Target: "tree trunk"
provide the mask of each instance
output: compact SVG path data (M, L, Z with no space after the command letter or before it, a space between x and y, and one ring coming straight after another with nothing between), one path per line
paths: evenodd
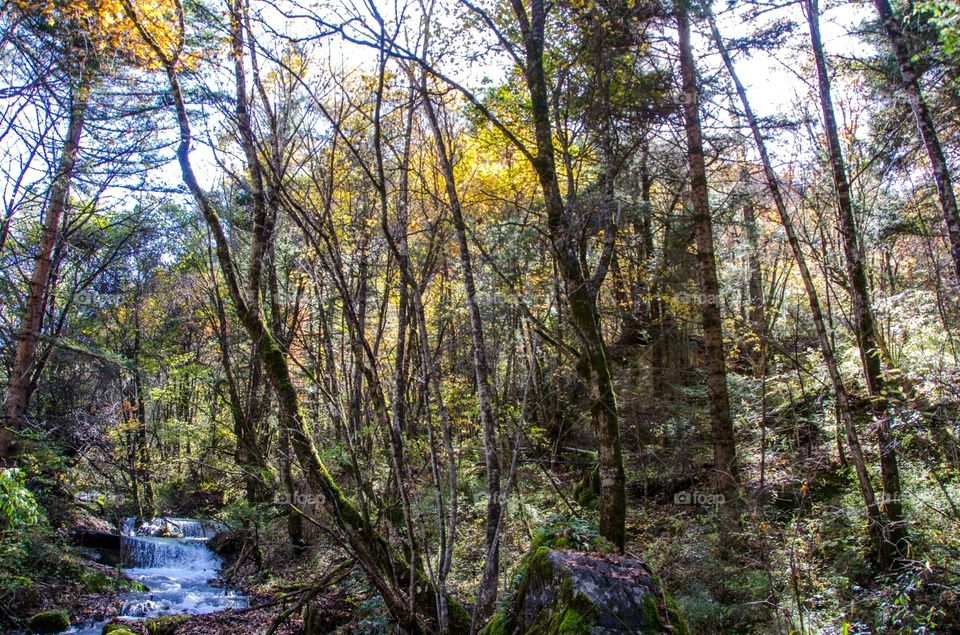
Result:
M14 433L22 427L28 404L31 379L34 369L37 347L37 338L46 304L53 261L52 255L59 237L60 229L66 207L84 125L92 79L92 67L85 62L78 83L73 91L70 108L68 129L61 151L58 168L51 185L49 200L33 272L31 276L26 304L18 333L14 363L11 370L4 425L0 430L0 464L7 462L15 452Z
M758 256L760 248L758 230L753 201L746 201L742 207L743 221L746 234L748 247L747 262L748 273L747 290L749 307L747 316L752 334L752 338L747 344L748 352L755 378L762 378L766 373L766 322L762 283L762 275Z
M606 346L603 336L597 304L598 281L590 278L584 270L579 256L575 234L561 195L557 178L547 83L543 62L546 13L543 0L531 0L529 17L521 0L511 0L523 37L526 60L524 75L530 97L537 153L530 158L543 193L549 234L557 265L564 282L570 314L581 349L578 370L587 385L591 406L591 417L599 446L598 458L601 485L600 504L600 534L620 550L624 548L625 530L625 481L619 425L619 413Z
M803 282L812 318L817 334L823 360L828 372L834 392L838 412L844 428L867 516L867 528L871 546L882 565L890 565L891 559L887 543L884 538L884 522L866 466L866 462L853 417L848 395L841 377L814 282L780 187L779 180L773 168L759 124L750 104L744 87L736 73L732 60L724 44L712 14L708 13L712 34L725 66L733 82L745 114L762 163L767 183Z
M680 2L677 9L684 114L687 141L693 212L693 226L697 249L697 263L702 313L711 422L714 440L714 466L718 491L728 496L734 493L738 480L736 449L728 395L719 293L703 146L702 134L697 102L697 84L691 43L688 9Z
M140 284L138 280L135 300L136 304L134 311L134 338L132 359L134 367L134 392L137 426L136 430L137 448L137 470L144 492L144 498L141 512L148 520L152 520L156 512L154 492L150 473L151 463L147 425L145 394L141 369L141 341L140 303L141 295Z
M150 45L165 69L180 133L177 155L182 177L199 208L214 237L217 257L231 298L241 322L254 342L258 343L257 352L274 387L280 405L281 425L286 426L294 452L313 491L317 494L370 581L382 595L389 611L402 627L414 632L423 632L425 628L417 614L409 610L393 583L396 578L403 589L412 579L417 592L413 599L417 613L433 617L438 616L437 589L419 567L413 566L380 534L336 484L321 459L313 442L308 422L304 419L286 356L259 314L250 311L243 293L228 239L216 210L198 183L190 158L191 132L183 94L176 71L176 62L165 55L161 46L155 42L140 22L129 0L124 0L124 7L140 34ZM451 625L460 630L469 628L469 617L461 606L450 597Z
M847 276L850 289L853 326L858 346L866 384L877 426L881 479L884 492L883 508L890 522L886 528L896 550L904 549L906 538L900 499L900 481L895 442L889 430L889 419L886 413L880 352L876 341L874 321L858 232L854 216L852 199L832 101L830 81L820 34L818 0L807 0L806 6L812 46L817 69L819 93L827 141L831 169L837 197L838 219L846 262Z
M949 239L955 276L960 285L960 215L949 169L932 116L920 89L920 74L913 64L909 47L888 0L873 0L898 65L901 89L906 95L915 118L917 126L928 155Z
M474 367L484 447L487 482L487 509L485 533L486 556L483 577L478 596L474 624L483 622L491 613L497 595L499 554L497 530L500 522L501 509L500 494L500 462L496 440L495 417L483 328L462 207L451 162L433 104L427 91L424 77L421 93L425 109L433 134L455 229L470 321Z

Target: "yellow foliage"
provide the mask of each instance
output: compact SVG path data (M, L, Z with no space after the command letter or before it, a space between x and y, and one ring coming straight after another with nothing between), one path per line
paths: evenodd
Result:
M125 11L123 0L47 0L41 3L34 0L14 0L15 7L23 14L42 18L52 27L60 29L70 37L80 40L84 48L104 57L117 57L125 62L148 68L159 68L159 63L153 50L143 39ZM182 44L182 36L179 17L180 6L176 0L137 0L129 5L136 11L137 18L163 52L171 58L176 57ZM189 58L180 60L182 64L189 66L197 60Z

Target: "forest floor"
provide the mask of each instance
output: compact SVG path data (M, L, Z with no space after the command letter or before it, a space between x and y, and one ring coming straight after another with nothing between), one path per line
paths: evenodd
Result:
M644 469L635 455L631 457L626 553L648 564L677 603L694 633L821 633L825 635L861 633L960 633L960 583L951 559L958 539L955 520L942 512L944 493L924 475L920 455L906 447L902 467L905 488L911 492L910 531L917 559L894 575L877 572L865 557L863 521L852 469L840 464L827 435L807 447L777 449L764 458L764 486L745 490L738 502L705 499L711 487L698 455L687 470ZM276 506L257 518L256 529L233 529L210 544L225 559L220 581L249 595L251 607L191 617L177 627L176 634L264 635L276 624L276 633L304 633L304 618L320 633L389 633L390 625L381 598L322 531L307 523L308 547L297 550L287 539L287 515ZM515 567L540 526L551 526L569 536L573 548L583 547L595 539L589 461L548 464L532 458L519 464L502 543L501 607L515 586ZM65 547L66 533L37 538L44 551L32 561L33 585L19 599L31 610L66 608L75 622L116 616L122 604L116 589L117 570L85 559ZM457 548L448 588L465 601L474 596L481 571L484 516L483 481L479 474L466 473L461 483ZM9 610L18 598L10 592L17 580L0 578L0 604ZM744 461L744 482L759 484L758 462ZM134 632L147 633L143 623L124 622ZM955 491L952 481L944 491Z

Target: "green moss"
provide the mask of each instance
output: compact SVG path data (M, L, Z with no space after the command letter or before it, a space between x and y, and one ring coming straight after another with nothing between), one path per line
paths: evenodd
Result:
M501 611L496 614L484 628L480 631L480 635L506 635L513 632L515 623L512 617L504 611Z
M93 572L83 576L82 582L85 589L90 592L95 593L103 593L112 591L118 589L123 591L148 592L149 588L141 582L124 578L116 579L100 572Z
M109 624L104 625L100 635L136 635L131 631L123 623L109 623Z
M574 549L575 545L573 541L567 536L560 535L553 541L553 545L555 549L563 550L567 550Z
M644 613L644 619L643 626L646 628L661 630L663 626L661 616L661 610L657 600L652 594L648 594L643 597Z
M690 631L689 626L672 597L664 591L663 594L669 617L674 630L674 635L690 635Z
M583 614L573 608L567 608L558 616L561 618L555 628L551 628L551 632L560 635L589 635L593 622L591 617ZM556 622L557 618L553 620Z
M83 577L83 585L87 591L95 593L102 593L113 589L115 585L113 579L102 573L98 572L94 572L88 574Z
M662 598L662 604L655 595L649 594L644 597L644 611L645 617L643 628L658 632L664 632L666 626L663 622L664 610L675 635L690 635L689 627L671 596L662 590L658 579L657 586L661 588Z
M612 551L611 547L601 536L593 524L579 517L554 514L543 525L538 528L533 537L530 550L532 552L544 546L556 549L564 549L584 551L598 551L608 553Z
M599 506L600 485L599 470L598 464L589 473L585 474L582 480L575 486L574 493L574 497L577 503L582 507L589 510L596 510Z
M188 615L170 615L145 620L144 625L149 635L173 635L177 630L190 616Z
M54 610L39 613L30 618L28 625L31 633L44 634L59 633L69 628L70 622L68 613L64 610Z

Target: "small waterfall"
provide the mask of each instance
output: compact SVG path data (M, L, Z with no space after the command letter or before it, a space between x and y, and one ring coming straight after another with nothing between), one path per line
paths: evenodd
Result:
M190 568L216 571L219 563L215 556L205 545L198 541L184 541L171 539L142 537L123 537L122 542L122 558L125 566L136 568L158 568L169 569L190 567Z
M221 560L206 544L207 539L225 527L215 522L181 518L160 518L137 527L134 519L130 518L122 522L121 558L125 573L134 579L146 585L148 591L132 591L123 596L125 603L119 615L120 620L133 620L146 617L181 614L200 614L249 606L248 598L233 589L217 586L214 581L222 564ZM74 631L75 635L100 635L105 622L100 621Z

